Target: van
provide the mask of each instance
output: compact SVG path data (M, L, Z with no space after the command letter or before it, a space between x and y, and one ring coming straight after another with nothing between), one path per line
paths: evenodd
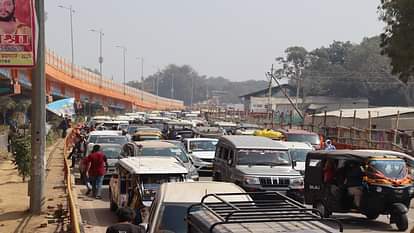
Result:
M303 175L305 171L305 167L306 157L308 153L315 150L313 146L309 143L299 142L292 142L280 141L280 143L288 147L289 153L295 165L294 168L302 173Z
M163 232L178 232L182 233L187 232L187 224L186 217L188 208L195 204L200 203L205 195L213 193L237 193L244 192L243 189L232 183L216 182L207 181L203 182L174 182L162 184L156 196L150 209L149 222L141 225L146 228L148 233ZM225 200L230 201L243 201L248 202L252 200L247 194L246 196L244 196L229 198L224 197ZM214 198L210 200L217 201Z
M220 138L216 148L215 157L213 167L213 180L218 181L232 182L251 192L260 191L279 191L299 201L303 201L303 187L304 183L302 175L294 169L295 165L288 152L288 148L279 142L265 137L255 136L247 136L235 135L233 136L224 136Z
M161 184L168 182L182 182L186 180L188 170L183 165L180 161L173 157L150 156L146 157L131 157L120 159L117 168L117 173L112 176L109 183L109 191L110 209L113 211L120 207L129 207L135 210L138 217L135 222L137 224L141 223L148 215L148 208L151 204Z

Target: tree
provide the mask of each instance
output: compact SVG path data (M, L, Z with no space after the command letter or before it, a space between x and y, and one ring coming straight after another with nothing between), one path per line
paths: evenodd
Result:
M7 124L6 119L6 115L8 111L13 110L16 106L16 102L11 98L7 96L1 96L0 99L0 112L2 113L3 119L3 124Z
M386 23L385 31L381 35L381 43L382 53L391 58L392 74L398 75L400 80L407 83L414 73L414 1L410 0L381 0L381 4L378 8L380 15L380 19Z

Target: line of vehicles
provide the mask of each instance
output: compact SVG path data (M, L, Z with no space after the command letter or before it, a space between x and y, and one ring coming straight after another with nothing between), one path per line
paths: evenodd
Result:
M300 231L313 232L337 232L343 230L341 223L331 218L333 212L347 213L352 212L365 214L368 219L375 219L381 214L390 215L390 223L395 224L401 232L408 228L407 214L414 191L412 171L414 160L409 156L398 152L371 150L360 151L352 150L322 151L323 145L321 138L317 134L300 130L267 130L251 124L237 124L230 122L207 122L197 113L171 113L142 113L130 114L112 119L105 117L93 117L88 126L97 130L89 132L87 141L89 149L98 142L110 162L106 178L109 182L110 207L112 211L120 207L132 207L136 212L136 224L140 224L148 232L296 232ZM349 183L350 177L361 182L353 190L358 190L358 196L351 192ZM212 175L212 181L199 181L199 174ZM359 169L358 178L355 174L349 175L350 165ZM330 173L331 180L325 180ZM356 206L355 199L359 200Z

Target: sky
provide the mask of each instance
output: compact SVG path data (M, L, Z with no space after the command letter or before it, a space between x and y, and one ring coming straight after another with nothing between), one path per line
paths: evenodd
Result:
M380 0L198 0L45 0L47 14L46 29L46 46L60 55L70 60L71 54L69 11L58 7L59 5L72 6L75 11L73 18L75 64L94 69L99 67L98 59L99 53L99 35L90 31L92 29L103 29L103 72L104 76L122 82L123 76L123 51L115 46L123 46L127 47L126 60L126 81L137 80L141 73L139 56L144 58L144 76L152 74L169 64L190 65L201 75L212 76L220 76L235 81L242 81L250 79L265 80L265 73L275 61L276 57L283 56L286 48L290 46L302 46L309 50L323 46L328 46L333 40L359 42L365 37L377 35L383 30L383 23L378 20L377 7Z

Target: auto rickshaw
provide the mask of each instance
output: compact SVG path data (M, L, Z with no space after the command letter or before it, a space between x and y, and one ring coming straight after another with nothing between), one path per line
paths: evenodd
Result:
M412 176L410 175L406 161L396 156L383 153L378 153L371 151L341 150L334 151L319 151L309 152L306 159L305 170L305 203L311 205L322 213L323 217L329 217L333 212L346 213L360 213L365 215L369 219L375 219L381 214L390 215L390 225L395 223L399 231L405 231L408 227L408 221L407 214L414 191Z
M264 129L262 130L257 130L252 134L255 136L261 136L270 138L270 139L279 141L280 140L284 140L284 135L280 132L268 129Z

